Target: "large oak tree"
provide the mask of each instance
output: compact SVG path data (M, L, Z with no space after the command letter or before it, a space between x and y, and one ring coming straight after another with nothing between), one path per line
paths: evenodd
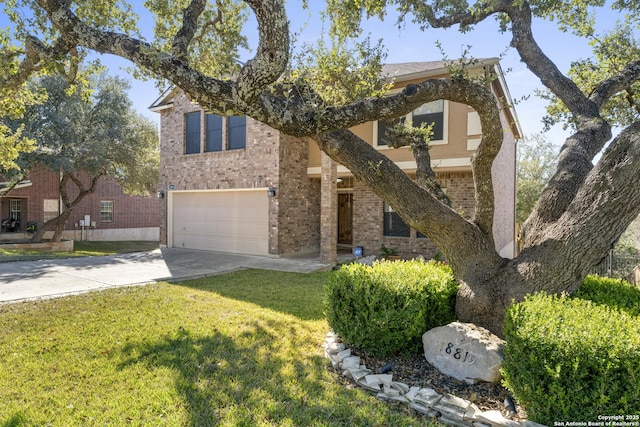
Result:
M462 284L457 300L457 315L461 320L475 322L501 335L505 306L529 293L542 290L555 293L575 291L592 264L601 258L640 211L640 123L635 102L640 68L638 56L624 57L613 42L603 48L603 54L575 69L575 74L564 75L537 44L531 27L534 19L556 19L561 28L592 39L601 47L610 38L595 38L592 9L603 6L603 0L492 0L473 2L454 0L425 1L407 0L328 0L328 11L333 23L331 33L338 46L358 32L363 13L384 17L387 8L397 7L407 23L411 21L425 29L425 43L429 43L428 29L458 26L465 31L482 21L496 18L496 30L511 33L511 46L556 102L555 117L566 117L575 130L560 149L557 168L523 228L523 250L516 259L504 259L495 251L492 233L494 207L490 168L502 142L503 133L499 118L499 105L484 83L467 80L463 71L448 79L426 80L393 95L356 98L333 96L313 88L319 74L291 74L291 31L284 0L245 0L257 20L259 43L252 59L238 66L235 47L246 42L240 30L244 15L236 0L149 1L145 4L157 18L156 40L142 39L135 30L135 18L125 1L21 0L32 14L16 16L21 54L15 57L14 71L2 80L16 88L47 63L63 63L76 51L89 50L118 55L152 76L163 78L184 90L192 99L211 111L233 113L242 112L290 135L313 138L327 155L347 168L390 205L412 227L428 235L446 256ZM483 136L472 163L476 189L476 211L472 219L464 218L442 201L436 188L413 181L382 154L347 129L370 120L399 118L423 103L443 98L471 106L480 114ZM625 126L612 141L612 109L624 108ZM628 11L631 20L640 12L639 3L619 0L605 6ZM430 166L419 158L418 165L428 175ZM296 77L287 83L283 75ZM608 61L616 56L615 68ZM593 159L604 149L596 164Z
M158 133L155 124L135 112L127 95L128 83L118 78L101 76L83 84L79 82L72 85L62 76L55 74L39 78L30 85L33 92L43 93L44 99L27 106L19 119L3 118L13 132L19 130L34 142L34 149L19 154L14 163L17 167L6 169L7 174L16 182L27 177L30 172L43 167L59 177L58 188L63 208L57 216L44 222L32 237L32 241L40 241L46 231L53 231L52 241L60 241L67 221L76 207L88 196L94 193L101 179L115 179L127 194L146 196L155 191L159 173Z

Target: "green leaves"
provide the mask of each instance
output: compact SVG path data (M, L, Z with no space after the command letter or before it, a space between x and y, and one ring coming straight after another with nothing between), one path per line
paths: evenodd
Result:
M572 79L585 94L591 94L607 79L620 75L628 64L640 58L640 44L636 38L636 32L629 16L625 22L618 22L610 32L599 35L592 35L590 43L593 48L594 57L573 62L568 74ZM601 108L601 113L604 119L614 125L621 126L627 126L640 118L640 85L639 81L634 81L612 96ZM557 98L543 94L543 97L551 100L547 109L548 115L547 122L551 125L562 122L572 124L574 118Z
M575 297L536 294L508 308L505 327L506 343L503 373L507 385L532 421L549 425L558 420L589 421L604 413L619 414L637 414L640 410L640 379L635 373L640 372L640 320L637 316L640 304L640 291L628 283L590 276L585 281Z
M16 162L26 170L42 164L53 171L63 174L77 174L80 170L92 177L108 175L119 180L127 192L146 195L156 184L159 167L158 140L156 126L134 113L126 92L128 85L123 79L104 77L92 80L86 84L80 83L71 86L62 76L48 76L40 79L38 83L29 87L34 92L44 89L48 97L42 103L24 106L24 115L18 119L7 117L1 119L11 125L10 131L5 131L5 135L13 135L14 140L27 137L33 141L35 150L20 154Z
M454 307L457 284L449 267L441 263L414 261L378 262L371 266L353 263L344 266L333 274L331 281L325 288L325 312L330 326L347 342L355 345L372 354L387 355L400 352L411 353L415 352L421 347L421 337L428 329L445 324L453 320Z
M249 49L247 38L243 33L243 27L248 17L248 12L246 3L234 0L220 0L213 2L207 1L205 8L197 21L197 29L187 52L187 59L192 67L210 76L218 78L228 78L236 74L239 69L239 48ZM168 52L172 51L174 38L183 24L183 11L190 2L186 0L169 2L161 0L147 0L144 5L155 15L155 40L153 44L160 49Z
M519 224L523 224L533 209L545 186L553 174L557 164L557 153L558 149L541 135L535 135L532 137L526 138L518 143L517 160L517 189L516 212L516 220Z

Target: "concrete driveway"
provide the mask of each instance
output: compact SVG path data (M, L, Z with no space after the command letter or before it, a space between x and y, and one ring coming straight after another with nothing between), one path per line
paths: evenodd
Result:
M51 260L12 262L0 263L0 303L61 296L112 287L137 285L160 281L175 281L218 274L245 268L267 269L283 271L307 273L332 267L325 264L320 263L318 257L300 258L278 258L242 255L174 248L165 248L152 251L100 257L83 257Z

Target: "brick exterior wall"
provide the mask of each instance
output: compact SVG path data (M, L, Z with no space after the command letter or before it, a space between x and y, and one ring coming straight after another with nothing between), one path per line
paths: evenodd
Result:
M280 137L279 163L280 167L278 199L279 205L277 230L279 254L291 254L309 252L318 252L320 245L320 180L312 180L307 175L307 170L309 142L283 134Z
M160 204L154 193L148 197L130 196L124 193L121 186L115 180L108 178L101 178L94 193L87 196L76 206L65 226L65 230L74 231L80 231L79 222L86 215L91 215L91 221L96 223L95 230L133 229L142 228L158 228L160 223ZM20 230L24 231L28 221L36 221L41 225L45 219L44 200L59 200L59 180L58 175L46 169L36 169L28 177L32 182L31 186L13 190L9 195L1 199L2 218L9 217L10 199L21 199L21 221ZM100 201L113 201L113 220L106 222L100 220ZM69 183L68 187L71 197L75 197L76 184ZM108 239L109 234L104 234Z
M437 252L437 247L427 238L418 236L416 230L411 229L409 237L384 236L383 217L383 201L379 198L361 182L354 179L353 192L354 207L353 214L354 233L353 242L354 246L363 246L365 256L372 255L379 255L381 244L391 248L397 248L399 255L404 258L412 258L421 255L427 259L433 258ZM460 209L467 214L473 213L475 205L473 178L471 172L450 172L437 174L437 178L440 183L447 186L447 193L452 200L453 206Z
M161 164L160 187L168 191L169 185L175 190L206 190L275 187L277 196L269 199L269 253L279 255L315 251L319 246L319 181L307 178L308 141L283 135L269 126L247 117L246 122L246 149L228 150L223 146L223 151L184 155L185 134L184 115L189 112L201 111L199 106L190 102L183 93L177 92L173 98L173 106L161 111ZM160 238L162 244L168 244L167 227L167 197L163 200ZM201 120L201 139L204 144L204 113ZM226 129L223 125L223 141L226 140Z
M176 190L205 190L259 188L275 187L277 196L269 199L269 254L284 255L319 251L325 256L335 256L337 227L336 177L308 178L309 156L309 141L284 135L260 122L247 117L246 148L241 150L227 150L184 155L185 136L184 117L187 112L201 111L198 106L190 102L184 94L177 92L171 95L172 104L161 110L161 166L160 187L168 191L170 187ZM361 183L353 178L353 246L364 246L365 255L379 255L381 244L397 248L401 256L409 258L421 255L428 259L436 255L437 249L426 237L418 237L415 230L411 230L410 237L395 237L383 236L383 202ZM475 205L474 183L471 171L438 173L438 180L446 188L454 208L469 216L473 214ZM167 244L167 197L162 201L160 238L162 244ZM204 145L205 114L201 118L201 138ZM223 140L227 139L223 125ZM331 232L322 234L322 230Z

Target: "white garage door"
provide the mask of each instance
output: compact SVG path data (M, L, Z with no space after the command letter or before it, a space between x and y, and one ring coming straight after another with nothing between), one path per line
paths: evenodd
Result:
M180 247L224 252L263 255L268 254L268 198L265 190L255 191L220 191L172 192L172 247Z

